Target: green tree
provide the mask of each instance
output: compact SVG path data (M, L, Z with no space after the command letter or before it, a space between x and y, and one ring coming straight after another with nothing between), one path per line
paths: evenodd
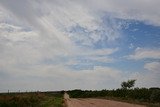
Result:
M121 87L124 89L131 89L129 88L134 87L135 83L136 80L133 79L131 80L126 81L128 82L124 81L121 83Z

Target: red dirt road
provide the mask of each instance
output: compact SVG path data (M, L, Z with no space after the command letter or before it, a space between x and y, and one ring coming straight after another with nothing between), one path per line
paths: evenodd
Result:
M65 102L67 107L145 107L147 106L140 105L132 104L121 102L108 100L102 99L94 99L90 98L84 99L79 99L69 98L69 95L67 94L64 95Z

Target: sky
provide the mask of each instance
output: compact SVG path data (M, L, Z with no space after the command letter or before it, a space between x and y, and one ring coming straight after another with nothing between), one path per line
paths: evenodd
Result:
M130 79L136 79L135 87L160 87L160 27L160 0L79 0L0 0L0 92L15 91L38 91L61 90L78 89L91 90L112 89L121 88L121 82Z

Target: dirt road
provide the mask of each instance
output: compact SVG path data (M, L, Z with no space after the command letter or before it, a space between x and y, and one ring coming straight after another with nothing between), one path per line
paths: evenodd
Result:
M94 99L90 98L84 99L79 99L69 98L69 95L65 93L64 98L65 98L65 102L67 107L146 107L141 105L132 104L121 102L108 100L102 99Z

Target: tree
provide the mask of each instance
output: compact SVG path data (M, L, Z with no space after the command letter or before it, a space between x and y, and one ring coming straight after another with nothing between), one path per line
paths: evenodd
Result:
M123 81L121 84L121 87L124 89L131 89L129 88L134 87L135 83L136 80L132 79L134 80L128 80L127 82Z

